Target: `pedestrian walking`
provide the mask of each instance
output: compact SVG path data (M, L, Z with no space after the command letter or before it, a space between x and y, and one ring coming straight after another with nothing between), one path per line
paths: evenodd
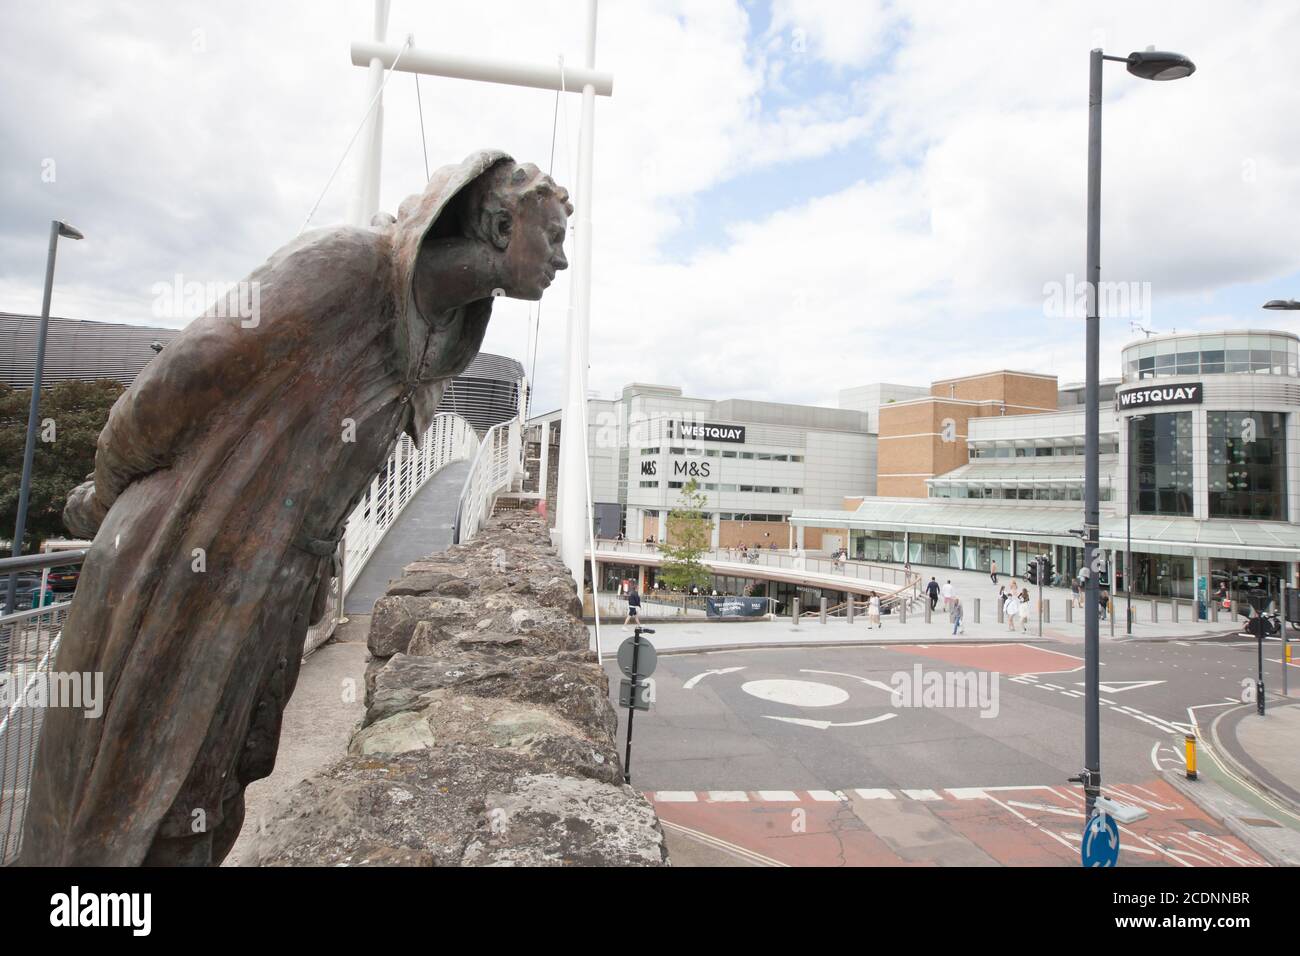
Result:
M931 611L935 610L940 594L940 587L933 576L930 581L926 586L926 592L929 598Z
M998 574L998 569L996 561L990 561L990 576L992 583L996 585L998 582L997 578Z
M950 601L949 610L949 616L953 626L952 635L956 636L959 632L964 634L963 617L963 609L959 598L954 596Z
M1070 586L1071 590L1071 598L1072 602L1076 607L1079 606L1080 585L1077 578L1071 578Z
M1003 608L1008 630L1014 631L1016 627L1017 617L1020 611L1020 603L1018 595L1013 591L1009 591L1004 603Z
M948 579L942 589L942 594L946 612L950 612L952 603L956 600L955 589L950 579Z
M868 602L868 628L881 628L881 609L879 596L874 592L872 592Z
M1022 633L1027 632L1031 606L1031 597L1028 588L1023 588L1020 595L1020 607L1021 627Z
M639 613L641 606L641 599L635 584L632 584L627 595L627 612L623 626L625 630L628 628L629 624L636 625L639 621Z

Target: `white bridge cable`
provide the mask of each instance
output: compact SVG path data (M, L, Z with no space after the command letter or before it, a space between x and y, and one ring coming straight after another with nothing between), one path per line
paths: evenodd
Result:
M371 99L359 123L316 201L309 212L298 232L298 236L306 229L347 157L358 136L377 105L381 101L384 90L402 56L413 45L413 35L408 34L379 88Z

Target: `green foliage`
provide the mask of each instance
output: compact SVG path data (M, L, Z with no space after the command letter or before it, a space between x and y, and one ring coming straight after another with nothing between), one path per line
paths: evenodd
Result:
M683 487L679 507L671 511L667 517L668 539L660 548L663 558L660 577L668 587L686 589L694 585L704 589L712 582L712 573L698 560L710 545L712 533L712 520L703 510L707 504L707 498L700 490L698 483L693 478Z
M111 380L61 382L42 391L37 420L38 429L33 464L31 489L27 515L24 551L31 552L46 538L68 536L61 517L68 494L93 471L96 443L111 408L125 387ZM15 527L31 389L18 390L0 383L0 536L10 537Z

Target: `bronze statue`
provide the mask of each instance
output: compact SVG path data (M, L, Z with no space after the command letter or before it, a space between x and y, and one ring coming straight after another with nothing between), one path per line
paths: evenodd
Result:
M53 667L60 672L103 672L107 704L98 720L68 708L47 710L25 825L22 862L34 865L215 865L225 857L243 825L244 788L274 767L283 709L293 690L307 628L324 614L335 553L346 519L404 430L418 441L434 417L446 380L462 371L480 348L495 294L536 301L567 262L562 249L570 207L567 192L531 165L518 165L502 152L483 151L437 171L422 194L406 199L397 217L377 215L370 229L344 227L308 232L278 251L248 278L259 289L260 314L250 317L215 307L189 325L143 372L117 402L99 439L93 478L71 494L64 518L73 533L93 538Z

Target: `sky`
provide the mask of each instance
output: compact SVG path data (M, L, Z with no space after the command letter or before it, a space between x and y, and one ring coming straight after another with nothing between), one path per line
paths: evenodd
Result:
M1197 62L1195 75L1169 84L1136 79L1119 62L1105 65L1102 188L1102 278L1127 294L1102 321L1102 375L1117 375L1119 347L1146 333L1225 328L1300 329L1300 313L1260 311L1264 300L1300 296L1300 6L1289 2L885 2L881 0L606 0L600 5L596 67L614 73L614 96L596 99L590 390L609 398L631 381L681 386L691 396L836 405L839 389L880 381L924 385L935 379L1005 368L1056 374L1062 383L1082 381L1084 325L1072 292L1084 273L1088 51L1177 50ZM50 218L72 222L87 239L60 245L53 314L179 328L198 312L159 293L164 284L238 282L296 234L319 199L311 228L343 222L357 179L356 152L344 153L366 109L365 70L350 65L349 42L371 36L369 0L66 2L6 6L0 19L0 311L39 312ZM576 184L580 96L430 77L393 73L385 91L381 208L393 212L433 168L490 146L540 166L572 190ZM387 39L433 50L543 64L582 62L583 4L577 0L393 0ZM483 348L524 361L535 382L534 411L559 407L570 273L563 273L539 305L499 300Z

